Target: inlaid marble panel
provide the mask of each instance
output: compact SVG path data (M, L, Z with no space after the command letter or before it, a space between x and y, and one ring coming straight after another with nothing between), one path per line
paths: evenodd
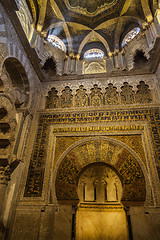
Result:
M128 236L126 218L125 213L123 209L114 209L113 205L111 209L105 209L101 208L101 209L93 207L90 206L89 208L85 207L86 208L80 207L77 212L76 223L77 228L76 229L76 239L79 240L128 240Z

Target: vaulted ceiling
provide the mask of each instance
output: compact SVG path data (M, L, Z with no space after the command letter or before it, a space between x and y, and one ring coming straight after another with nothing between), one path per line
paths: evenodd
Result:
M33 24L37 30L42 36L46 37L49 29L54 29L54 34L57 36L66 44L68 52L72 52L77 53L80 45L82 49L86 43L102 42L108 50L113 52L116 49L120 47L120 42L127 32L138 25L143 31L153 20L154 13L157 8L157 0L27 0L27 3L33 18Z

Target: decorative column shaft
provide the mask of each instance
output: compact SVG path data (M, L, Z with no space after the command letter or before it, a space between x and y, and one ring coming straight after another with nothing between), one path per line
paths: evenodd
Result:
M8 181L10 180L10 168L9 166L3 167L1 165L0 170L0 219L2 216L2 212L4 200L6 189L8 185Z
M7 166L6 167L0 166L0 239L4 239L3 238L4 235L5 229L3 221L3 212L4 202L6 190L8 185L8 181L10 180L10 168L11 167Z
M131 220L130 216L129 207L125 207L124 209L126 214L126 217L128 228L129 240L133 240L133 235L132 231Z

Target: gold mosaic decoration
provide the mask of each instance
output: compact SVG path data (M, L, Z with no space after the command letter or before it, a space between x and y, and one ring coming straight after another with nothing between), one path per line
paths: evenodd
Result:
M84 11L88 12L89 13L94 13L98 8L103 10L100 11L104 11L106 7L107 8L111 5L116 3L118 1L112 0L99 0L101 1L93 0L89 1L85 0L80 0L82 1L76 0L67 0L71 7L76 8L78 7L84 9Z
M124 135L118 136L119 135L113 136L111 137L124 143L136 152L139 157L141 158L145 165L146 165L146 160L144 150L142 139L142 136L140 134L130 135L126 134L128 135Z
M90 74L105 73L106 71L106 61L107 60L103 59L100 61L95 61L94 59L91 61L84 60L83 63L83 74Z
M140 134L128 135L130 134L124 135L110 135L110 138L118 140L124 143L136 152L138 156L142 159L145 165L146 165L145 153L144 152L143 147L142 138ZM56 164L57 161L64 151L70 146L79 140L87 138L89 136L66 136L62 137L62 136L58 137L57 135L56 139L56 143L55 154L54 163ZM122 150L122 148L118 145L107 144L104 140L105 144L101 144L99 157L103 159L108 159L108 163L112 158L112 162L116 163L118 154L120 154ZM117 129L121 129L118 126L113 128L112 127L106 128L102 128L100 127L98 132L107 132L108 129L110 129L109 132L113 132ZM59 132L66 131L74 133L78 133L77 132L75 128L66 129L66 128L59 128L57 129ZM81 154L78 152L74 154L76 154L76 158L79 158L79 153L82 160L83 158L83 154L84 152L84 159L86 155L84 148ZM134 131L144 130L143 126L137 126L134 129ZM132 126L129 126L125 127L125 132L126 132L132 129ZM83 126L83 130L84 134L85 132L89 133L89 127L84 128ZM92 128L96 133L97 128ZM52 130L56 133L56 128ZM76 129L80 130L81 128ZM81 148L83 147L81 144Z
M79 177L81 170L89 164L94 163L98 163L100 162L108 164L114 167L119 173L121 177L123 186L123 194L122 201L145 201L145 182L143 174L141 169L139 165L132 155L127 151L121 147L121 152L117 156L117 161L115 162L112 161L113 154L116 148L116 145L107 141L95 141L97 140L88 142L76 147L68 153L62 162L59 168L56 181L56 192L58 201L71 200L78 200L77 194L76 187ZM107 154L102 157L101 152L102 149L106 149ZM69 186L71 187L68 193Z
M89 16L96 16L96 15L101 13L107 10L110 12L113 11L116 6L120 0L98 0L100 1L94 0L89 0L91 1L84 0L78 1L80 0L65 0L65 2L68 8L73 11L79 13Z
M157 169L159 170L158 163L160 167L160 123L159 108L153 108L149 110L145 109L133 110L119 110L105 111L107 110L81 112L75 113L76 112L50 113L41 113L39 117L39 124L37 133L37 137L34 146L32 156L30 162L24 197L41 197L42 191L43 181L46 163L46 157L48 146L48 139L50 131L49 124L60 124L61 127L57 128L54 128L53 132L57 133L78 132L83 133L96 132L98 133L103 132L110 132L114 131L125 132L133 130L143 130L143 126L138 126L132 122L148 122L151 132L154 145L155 155L157 163ZM85 123L97 123L116 123L116 126L102 126L86 127L88 126L80 127L69 127L65 128L65 124L70 124L74 123L78 124ZM127 122L127 126L121 126L118 124L123 122ZM110 146L110 155L114 151L112 146ZM117 163L116 159L113 155L112 161ZM85 151L82 152L88 151L84 145ZM104 147L107 148L107 146Z

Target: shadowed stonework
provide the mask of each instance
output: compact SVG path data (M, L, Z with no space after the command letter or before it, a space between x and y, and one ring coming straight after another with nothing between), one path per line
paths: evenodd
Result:
M61 107L63 108L68 107L72 107L72 97L73 97L71 93L72 91L68 86L66 87L65 88L62 92L61 99L60 97L61 101Z
M131 104L135 103L135 95L133 89L132 91L132 86L128 86L130 85L126 82L125 82L121 89L122 89L121 96L122 105L123 104Z
M58 91L54 88L52 88L51 91L48 92L48 95L46 101L46 108L57 108L59 105L59 96L58 98L57 93Z

